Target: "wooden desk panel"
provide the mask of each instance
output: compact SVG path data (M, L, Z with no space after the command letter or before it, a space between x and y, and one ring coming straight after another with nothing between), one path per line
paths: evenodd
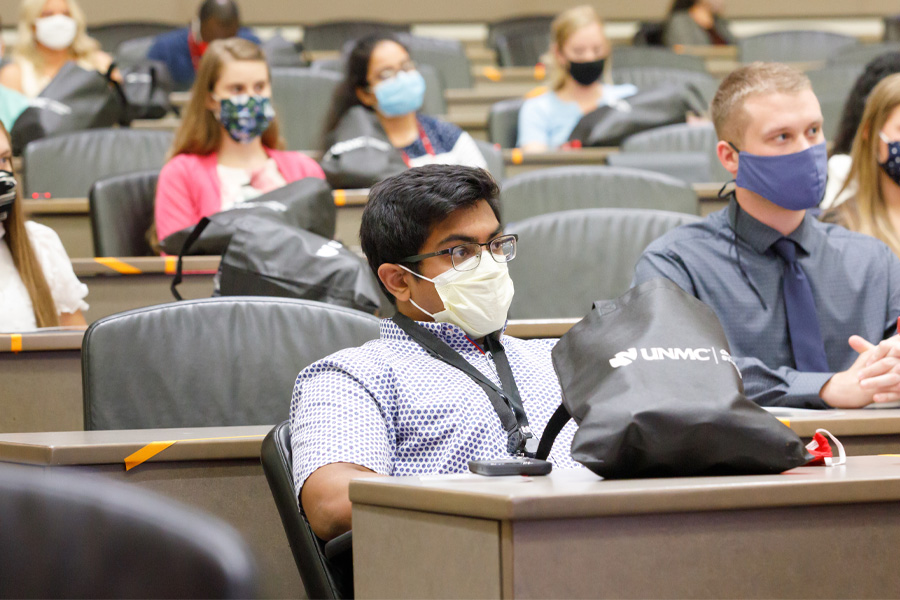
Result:
M18 335L0 334L0 380L4 381L0 398L0 433L56 430L60 431L83 430L83 413L81 363L81 342L84 332L82 328L68 331L51 331L24 333Z
M893 596L900 587L900 574L886 549L900 542L900 460L893 457L853 457L844 468L803 467L781 475L605 481L586 470L559 470L545 478L483 478L474 475L367 479L350 482L354 516L354 563L357 598L392 597L596 598L853 597ZM481 547L500 548L500 559L472 562L473 550Z
M95 473L158 493L209 512L233 525L247 540L259 566L262 598L302 598L303 588L283 528L259 461L261 441L272 426L245 427L13 434L0 435L0 461L43 468ZM195 440L178 442L146 462L126 472L124 458L151 442L164 440Z

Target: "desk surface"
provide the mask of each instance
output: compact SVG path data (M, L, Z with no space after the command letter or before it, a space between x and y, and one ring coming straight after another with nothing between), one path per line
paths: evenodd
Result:
M849 457L846 465L839 467L801 467L782 474L772 475L623 480L604 480L586 469L557 470L546 477L489 478L471 474L423 477L363 478L350 483L350 501L361 504L499 520L532 520L642 514L876 502L900 500L900 457L886 456L865 457Z
M127 456L154 442L177 441L172 445L146 462L170 462L200 460L250 459L259 457L262 439L272 429L272 425L258 426L129 430L51 432L0 434L0 461L44 466L107 464L122 463Z

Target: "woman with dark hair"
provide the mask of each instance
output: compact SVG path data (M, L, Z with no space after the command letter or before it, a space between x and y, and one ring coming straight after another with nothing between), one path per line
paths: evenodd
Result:
M668 46L683 45L728 45L734 43L734 39L729 30L726 20L719 16L724 7L724 0L674 0L667 19L664 25L663 38L663 43Z
M877 84L885 78L900 71L900 53L890 52L877 57L868 63L864 71L857 79L845 103L837 133L833 141L832 154L828 163L828 178L825 195L820 205L823 209L835 207L854 196L857 190L855 182L851 181L845 185L851 166L851 152L856 135L860 125L868 97Z
M405 46L391 34L377 33L359 39L348 57L344 82L337 88L331 113L327 119L323 139L326 150L345 140L335 138L335 133L342 121L354 112L364 111L374 117L390 144L399 151L406 165L412 167L433 163L470 166L486 168L486 163L473 138L457 126L420 113L425 94L425 82Z

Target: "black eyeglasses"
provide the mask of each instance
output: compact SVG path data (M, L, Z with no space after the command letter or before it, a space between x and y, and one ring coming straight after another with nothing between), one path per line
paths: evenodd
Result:
M448 254L450 255L453 268L458 271L468 271L477 268L480 263L483 247L489 247L492 259L499 263L507 263L516 257L518 234L505 234L497 237L485 243L479 243L473 242L456 245L448 249L430 253L411 256L399 261L406 263L416 263L432 257Z

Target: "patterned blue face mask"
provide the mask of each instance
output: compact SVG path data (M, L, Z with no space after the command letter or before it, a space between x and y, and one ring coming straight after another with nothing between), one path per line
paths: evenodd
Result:
M268 128L275 115L270 98L257 95L249 95L245 94L219 99L220 109L217 119L227 132L231 138L240 143L248 143L262 135Z
M415 70L410 72L402 71L395 76L374 86L374 93L376 97L378 110L387 117L394 117L418 111L422 107L426 87L425 80L419 72Z
M900 141L890 141L883 132L879 132L880 139L887 144L888 150L888 155L887 160L883 163L878 163L882 169L896 184L900 185Z
M820 203L824 195L827 173L827 145L823 142L799 152L785 155L756 155L738 150L734 145L729 143L739 154L738 170L735 182L737 186L754 192L772 203L789 210L797 211L815 207Z

